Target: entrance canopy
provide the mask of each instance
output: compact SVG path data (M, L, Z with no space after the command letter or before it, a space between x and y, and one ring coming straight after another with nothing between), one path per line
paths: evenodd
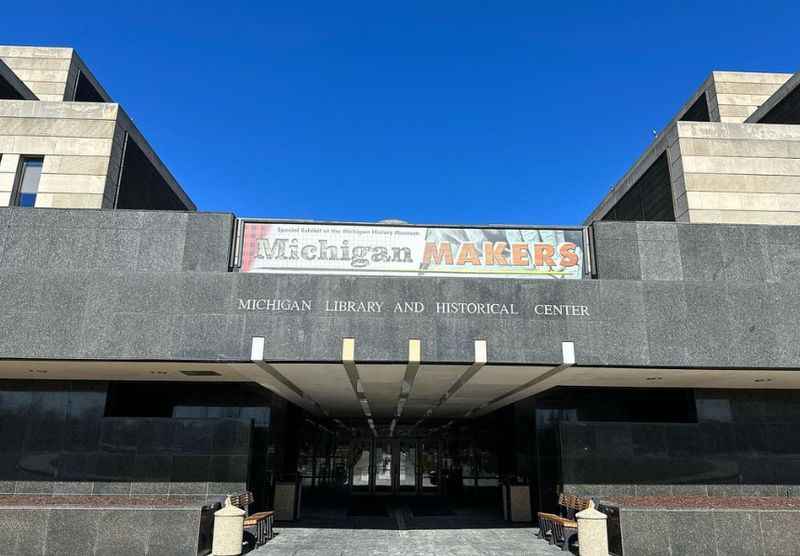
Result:
M270 362L264 360L264 338L255 337L252 341L251 362L105 361L46 360L0 360L0 373L6 378L60 380L70 379L209 382L222 381L249 381L257 383L317 415L352 422L364 421L375 433L392 434L399 424L404 429L422 424L478 417L515 402L558 386L668 388L800 389L800 371L782 369L699 369L628 367L575 366L575 346L570 342L561 342L562 361L555 365L501 365L488 363L486 341L475 340L472 364L431 364L422 362L421 341L409 340L407 363L360 363L354 360L357 340L346 337L342 342L342 361L337 363L295 362Z

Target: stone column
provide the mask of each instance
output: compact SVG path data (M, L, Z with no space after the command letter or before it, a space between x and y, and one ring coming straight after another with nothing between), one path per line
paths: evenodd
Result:
M605 514L595 509L594 501L590 501L588 508L576 514L576 518L578 525L578 539L580 546L580 552L581 556L608 556L607 517Z

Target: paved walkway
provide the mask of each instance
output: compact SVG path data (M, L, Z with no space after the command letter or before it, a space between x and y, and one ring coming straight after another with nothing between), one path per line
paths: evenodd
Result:
M540 556L564 554L561 550L535 538L535 530L530 528L492 529L386 530L348 529L282 528L274 539L248 555L315 556L365 556L369 555L404 556L414 555L437 556L462 556L513 555Z
M438 556L469 556L498 555L541 556L563 554L558 548L536 538L536 528L511 526L496 518L459 512L450 516L416 517L403 509L396 509L385 517L349 517L339 514L317 512L294 524L279 523L275 529L277 535L273 540L253 551L247 556L365 556L369 555L402 556L415 555Z

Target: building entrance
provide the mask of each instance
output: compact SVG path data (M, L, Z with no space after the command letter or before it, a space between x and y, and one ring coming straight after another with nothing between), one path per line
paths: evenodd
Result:
M353 493L388 494L392 495L407 494L442 494L442 486L439 480L440 474L439 463L440 449L438 441L420 438L400 438L378 437L376 438L361 438L353 441L353 461L351 483Z
M452 422L433 421L422 426L401 423L393 432L388 424L377 423L374 430L359 426L357 421L318 421L298 413L297 458L287 457L286 475L295 470L304 487L303 500L306 507L325 508L332 512L343 510L350 512L355 502L359 516L374 503L382 511L384 505L413 507L416 515L434 515L430 512L467 508L502 512L501 483L505 480L517 485L528 485L533 475L527 466L533 459L530 451L525 450L531 437L522 429L517 431L524 442L515 442L512 416L495 413L480 419Z

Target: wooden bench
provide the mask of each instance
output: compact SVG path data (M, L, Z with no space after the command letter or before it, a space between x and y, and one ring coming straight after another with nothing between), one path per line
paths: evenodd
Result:
M539 512L538 515L539 527L539 531L538 535L540 539L548 540L551 545L559 545L563 551L567 551L577 538L577 523L573 520L549 513Z
M246 528L256 526L256 546L262 545L273 538L274 511L264 511L245 516L244 527ZM246 492L230 497L231 504L246 511L248 507L255 501L252 492Z
M575 514L588 508L589 506L590 499L581 497L574 495L568 495L562 493L559 497L559 505L565 509L567 518L575 519Z
M574 515L589 506L589 499L562 493L559 497L559 504L563 509L565 516L542 512L538 512L539 530L538 537L547 540L552 544L560 546L563 551L568 551L570 547L577 539L578 530Z

